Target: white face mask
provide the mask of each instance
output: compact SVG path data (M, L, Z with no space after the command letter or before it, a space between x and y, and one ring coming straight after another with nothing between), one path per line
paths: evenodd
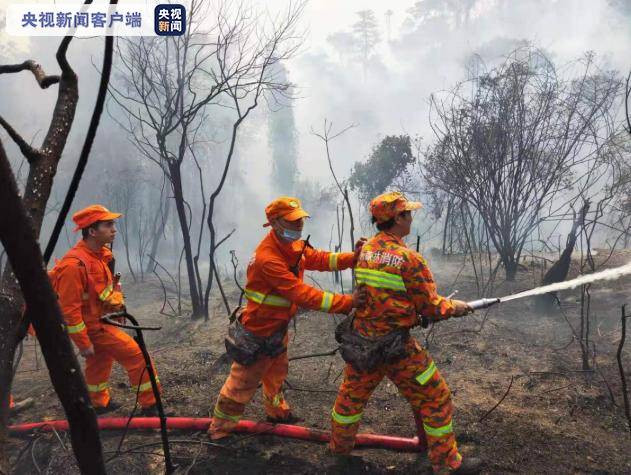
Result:
M287 241L292 242L300 239L302 235L302 231L300 230L292 230L283 228L281 235L282 239L286 240Z

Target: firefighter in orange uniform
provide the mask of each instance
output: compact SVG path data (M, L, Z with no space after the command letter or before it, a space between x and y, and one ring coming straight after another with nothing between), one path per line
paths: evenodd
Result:
M211 439L218 439L227 436L237 424L247 405L262 382L264 404L268 419L273 422L291 422L297 420L280 391L288 370L287 343L287 327L299 307L330 313L349 313L358 302L359 296L341 295L316 289L303 282L304 270L331 271L352 268L365 239L359 239L354 253L334 253L314 249L300 238L305 218L309 216L296 197L279 197L265 208L268 223L263 226L271 226L271 230L259 244L248 266L245 293L248 302L241 316L230 329L226 344L228 354L234 359L230 374L221 390L216 403L208 432Z
M131 336L119 329L101 322L100 317L107 313L124 310L124 298L119 286L108 265L113 258L112 251L105 245L112 244L116 233L115 221L121 214L112 212L100 205L92 205L75 213L72 218L76 225L75 232L82 230L82 239L57 262L49 274L67 325L67 331L86 361L85 377L90 397L98 415L120 408L120 404L110 400L109 379L113 363L117 361L126 369L133 392L138 395L142 415L149 416L157 415L155 401L144 358L138 345Z
M386 375L393 382L412 407L419 437L427 440L430 460L435 474L478 473L481 463L475 458L462 459L457 447L452 425L453 405L449 388L429 354L409 333L409 329L417 324L419 314L435 321L466 315L471 310L465 302L447 299L438 295L431 271L421 255L407 248L402 238L409 234L412 221L412 211L421 207L420 203L408 201L401 193L392 192L378 196L370 202L370 210L379 232L363 246L355 272L357 281L367 295L366 305L358 309L353 320L348 319L340 338L342 356L347 362L342 383L332 411L332 436L329 448L333 454L348 454L352 450L364 408L372 392ZM371 348L364 352L356 348Z

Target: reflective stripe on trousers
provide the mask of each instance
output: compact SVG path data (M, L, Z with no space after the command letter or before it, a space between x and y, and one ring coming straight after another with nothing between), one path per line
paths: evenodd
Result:
M83 321L76 325L70 325L66 327L67 329L68 334L75 334L80 332L87 328L84 322Z
M109 388L109 384L108 381L93 385L91 384L87 384L87 388L89 392L98 392L106 390Z

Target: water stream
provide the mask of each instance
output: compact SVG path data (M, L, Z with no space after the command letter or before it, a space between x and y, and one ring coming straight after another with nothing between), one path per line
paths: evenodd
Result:
M603 280L615 280L623 276L631 274L631 262L622 266L597 272L590 274L580 276L574 279L539 287L501 298L500 301L505 302L530 296L539 295L555 291L575 288L581 285Z

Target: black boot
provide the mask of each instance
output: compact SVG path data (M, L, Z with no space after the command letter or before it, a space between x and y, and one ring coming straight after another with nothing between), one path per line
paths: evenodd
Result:
M121 405L115 402L111 401L110 401L108 405L104 407L96 407L94 408L97 415L102 415L116 410L122 407L121 406Z
M266 420L271 423L278 424L293 424L304 421L304 419L290 412L287 416L283 417L274 417L268 416Z
M159 413L158 412L157 407L154 403L154 405L146 407L141 408L141 409L138 413L138 417L159 417Z
M464 475L474 475L479 474L483 466L482 460L474 457L468 457L463 459L459 468L452 472L453 474Z

